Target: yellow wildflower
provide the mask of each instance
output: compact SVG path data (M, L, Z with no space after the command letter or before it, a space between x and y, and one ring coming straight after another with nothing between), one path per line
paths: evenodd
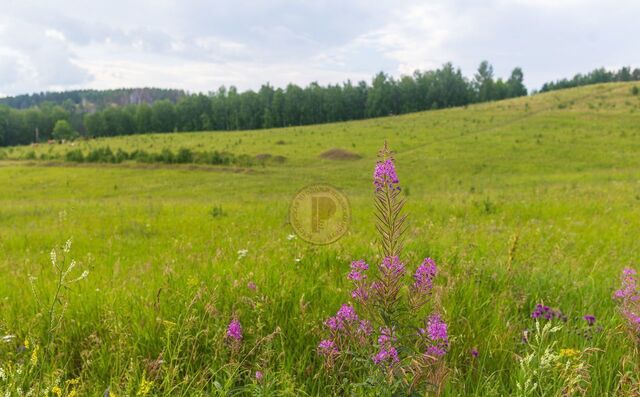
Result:
M27 349L29 349L30 345L28 338L25 338L24 342L23 343L24 347Z
M31 360L31 364L34 366L37 364L38 360L38 355L40 347L39 345L35 345L35 346L32 352L30 362Z
M154 382L146 379L146 373L143 373L143 374L136 396L145 396L150 392L152 387L153 387Z
M571 358L576 356L580 354L580 351L579 351L575 349L569 348L567 349L561 349L560 352L560 356L563 357Z
M51 390L52 393L58 397L61 397L62 395L62 391L60 387L56 385Z

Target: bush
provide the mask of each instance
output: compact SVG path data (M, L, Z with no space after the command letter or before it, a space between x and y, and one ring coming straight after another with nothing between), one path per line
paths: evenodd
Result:
M631 94L635 96L637 96L640 92L640 90L638 86L633 86L631 89Z
M116 159L114 154L108 145L106 148L98 148L91 151L87 156L85 160L88 162L99 163L115 163Z
M115 161L116 163L120 163L129 159L129 154L121 149L118 149L116 152L115 157Z
M129 159L142 163L149 163L153 162L153 158L150 154L143 150L136 150L129 155Z
M75 150L68 151L65 155L65 160L68 161L76 162L80 163L85 161L84 156L81 150L79 149L73 149Z
M175 157L173 153L170 149L166 148L165 148L160 152L162 153L157 154L154 156L155 162L161 162L166 164L170 164L175 162Z
M175 162L180 164L191 163L193 162L194 158L193 154L190 149L184 148L180 148L175 158Z

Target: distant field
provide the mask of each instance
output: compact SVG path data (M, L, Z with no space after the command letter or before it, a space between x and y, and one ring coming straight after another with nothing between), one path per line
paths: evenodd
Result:
M153 380L149 395L201 395L260 392L269 395L326 395L337 381L323 373L316 351L324 320L348 298L347 265L354 259L380 257L375 241L371 177L376 153L385 140L395 150L399 177L405 193L410 221L405 259L412 264L432 255L445 274L437 281L444 291L443 307L452 340L447 362L450 371L444 395L502 396L515 394L523 330L535 328L530 314L537 302L561 309L570 319L554 337L558 348L595 349L586 356L590 377L589 396L615 395L623 375L640 362L611 298L622 267L640 268L640 96L630 93L634 84L611 83L465 107L345 123L256 131L155 134L0 149L0 335L16 335L16 339L46 340L28 277L32 276L39 294L52 294L55 283L49 257L52 248L73 237L70 255L90 275L62 293L68 306L55 340L55 355L37 362L37 371L56 374L64 380L79 377L79 395L101 395L109 386L114 395L136 395L143 377ZM351 228L345 237L330 246L313 246L288 237L292 232L287 219L289 201L302 186L318 182L333 184L347 194L353 211ZM282 164L234 166L143 164L131 161L115 164L76 163L38 158L62 156L69 150L89 151L106 146L113 150L160 152L164 149L225 152L253 157L266 154L287 158ZM238 369L229 365L223 338L232 310L238 311L249 342L278 330L276 337L252 350ZM584 314L594 314L603 328L589 339L581 335ZM336 147L360 156L352 160L325 159L320 154ZM21 356L0 343L0 366ZM258 368L266 373L260 385L251 376ZM468 358L472 346L481 353L475 362ZM248 281L256 282L257 291L246 288Z

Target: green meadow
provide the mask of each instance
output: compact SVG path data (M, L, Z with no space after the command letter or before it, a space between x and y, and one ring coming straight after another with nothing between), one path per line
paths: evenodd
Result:
M393 151L409 219L403 259L412 270L428 255L438 262L437 297L451 337L443 395L520 396L517 384L538 377L547 383L528 395L632 396L640 392L638 344L629 336L612 296L624 267L640 268L640 96L632 94L633 83L609 83L469 106L352 122L256 131L155 134L0 149L0 338L0 366L5 374L0 390L12 396L32 390L33 395L146 395L376 395L375 390L345 386L363 380L358 370L336 373L324 368L315 350L323 334L323 321L350 299L349 263L360 258L375 266L381 259L375 227L372 175L377 152L386 140ZM294 237L288 221L288 207L296 191L310 183L328 183L340 189L349 199L353 218L346 236L329 246L315 246ZM237 155L286 157L285 162L238 166L123 162L118 164L76 163L57 160L70 150L89 151L106 146L113 150L160 152L164 149L227 152ZM546 335L528 366L521 363L536 345L522 340L539 333L530 314L539 302L562 311L567 318L560 329ZM544 351L547 347L564 364L568 349L577 352L572 364L581 368L565 378L545 377ZM225 342L226 327L235 312L242 324L244 337L240 356L232 356ZM82 278L56 292L59 278L49 256L56 247L58 263L77 261L68 278ZM334 147L360 156L352 160L320 156ZM578 376L580 387L567 393L566 383ZM590 328L582 318L589 313L598 319ZM71 250L63 256L63 244L72 238ZM255 380L255 370L265 373L262 381Z

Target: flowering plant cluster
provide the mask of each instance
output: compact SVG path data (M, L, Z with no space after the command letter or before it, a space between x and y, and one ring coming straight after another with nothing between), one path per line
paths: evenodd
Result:
M324 322L326 337L318 344L317 351L324 360L325 368L335 371L359 365L368 376L367 385L385 388L390 391L410 394L423 387L438 388L442 385L445 375L444 357L449 349L448 325L434 307L434 281L438 272L434 259L425 258L410 275L406 265L401 258L402 242L406 216L402 212L404 203L393 157L385 144L374 170L373 181L375 196L377 226L383 255L380 263L375 268L362 259L352 262L346 278L354 284L351 294L352 302L343 304L336 313Z
M540 304L537 304L534 310L531 315L532 319L551 320L557 319L566 322L568 318L558 309L554 309L548 306Z
M627 321L631 331L640 344L640 286L638 285L637 272L633 269L628 268L624 269L621 277L623 286L614 293L614 299L618 302L620 311Z

